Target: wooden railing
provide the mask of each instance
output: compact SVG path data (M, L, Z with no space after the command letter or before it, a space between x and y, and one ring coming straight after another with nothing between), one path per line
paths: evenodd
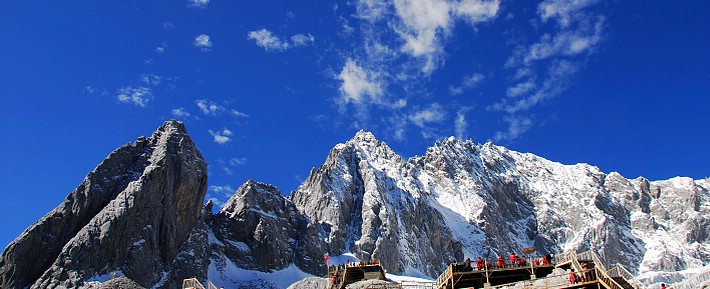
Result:
M420 282L404 281L400 283L393 283L385 284L381 283L368 285L365 289L436 289L436 282Z
M608 274L612 277L621 277L623 278L631 285L636 289L640 289L645 287L639 280L624 267L620 264L617 263L615 267L608 271Z
M710 270L701 273L693 276L679 283L671 285L669 288L672 289L689 289L698 288L700 284L704 283L705 282L710 281Z
M182 289L217 289L217 288L213 283L208 280L207 283L207 288L204 287L200 282L200 281L195 278L188 278L190 279L185 279L183 280Z

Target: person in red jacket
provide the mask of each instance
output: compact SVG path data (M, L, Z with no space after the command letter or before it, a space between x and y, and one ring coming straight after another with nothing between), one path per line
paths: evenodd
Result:
M576 273L575 272L572 268L569 274L569 280L571 284L574 284L578 282Z
M505 262L504 264L503 257L501 256L499 256L497 260L497 264L499 268L504 268L505 266Z
M513 252L510 256L510 262L511 266L513 266L514 267L517 262L517 255L514 253Z
M476 264L477 264L477 269L479 270L483 270L484 264L484 260L480 257L479 257Z

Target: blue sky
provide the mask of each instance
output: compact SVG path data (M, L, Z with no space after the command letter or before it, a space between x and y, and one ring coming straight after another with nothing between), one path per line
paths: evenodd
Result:
M710 177L709 124L710 58L710 1L546 0L542 1L470 0L236 1L210 0L166 1L0 1L0 112L2 201L0 205L0 246L4 246L65 198L112 150L143 135L150 135L165 119L182 120L210 166L208 197L223 201L248 178L276 185L287 194L296 188L313 167L321 165L333 145L348 140L360 129L369 130L405 158L423 154L437 139L452 136L481 143L488 141L567 164L583 162L598 166L604 172L616 171L629 178L644 176L654 181L679 176Z

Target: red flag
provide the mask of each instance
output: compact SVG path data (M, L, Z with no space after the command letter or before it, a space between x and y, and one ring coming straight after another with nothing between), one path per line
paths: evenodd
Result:
M327 263L329 259L329 255L327 253L324 258L324 263Z

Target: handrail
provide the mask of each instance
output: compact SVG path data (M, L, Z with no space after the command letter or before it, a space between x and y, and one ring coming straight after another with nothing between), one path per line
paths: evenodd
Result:
M671 285L669 288L672 289L689 289L696 288L702 283L708 281L710 281L710 270L709 270L702 273L694 275L687 279L679 283Z
M203 285L195 278L188 278L190 279L185 279L183 280L182 289L205 289Z
M592 260L594 264L595 268L598 268L605 272L607 271L607 270L603 263L600 259L598 255L592 251L591 254Z
M609 271L610 276L614 277L618 276L623 278L631 285L636 289L640 289L646 287L644 286L643 286L641 282L622 265L618 263L617 263L615 267L610 270Z
M565 272L563 273L544 277L531 280L527 280L514 282L492 286L491 289L500 289L513 286L516 288L544 288L548 289L565 288L569 288L575 284L571 284L568 277L571 272ZM580 272L574 272L580 275L590 279L585 280L584 282L592 282L597 280L594 274L586 274L595 271L595 269L590 269ZM624 289L620 287L618 287L613 289ZM518 284L523 284L522 286L518 286ZM607 288L611 288L608 285Z

